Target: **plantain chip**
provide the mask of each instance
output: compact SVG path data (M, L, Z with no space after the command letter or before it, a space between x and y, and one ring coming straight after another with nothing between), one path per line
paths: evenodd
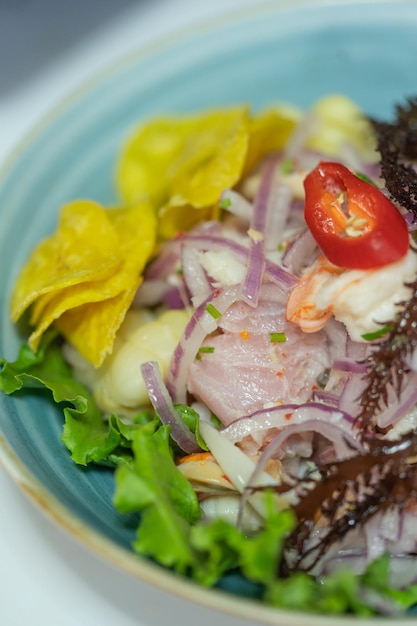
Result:
M63 206L57 231L35 249L18 279L11 303L12 315L16 321L31 304L30 322L35 328L29 338L29 345L35 351L44 332L54 322L61 332L93 365L99 366L107 353L111 351L116 333L141 281L141 273L154 248L156 229L156 220L153 208L148 202L142 202L123 209L105 209L96 203L84 199Z
M200 221L213 215L214 207L224 189L234 186L240 177L247 152L249 132L249 113L247 105L203 112L197 115L154 119L142 126L131 136L122 152L117 168L116 180L119 192L125 202L130 202L139 197L149 197L159 214L159 233L164 238L168 238Z
M39 244L32 252L15 285L11 300L11 320L16 321L33 302L43 295L56 292L64 288L95 279L104 278L114 273L121 261L117 236L106 214L96 202L80 200L66 205L62 208L57 231L50 237Z
M116 172L117 189L125 203L141 197L148 197L158 213L159 233L162 239L168 239L180 231L187 230L203 220L216 218L218 214L218 200L225 189L233 188L265 155L284 146L296 122L285 108L266 111L255 117L251 116L247 105L205 111L196 115L157 118L144 124L131 135L121 153Z
M241 177L243 178L248 175L264 157L273 152L283 148L287 142L299 118L299 113L294 109L283 106L275 109L268 109L263 111L251 119L249 131L249 146Z

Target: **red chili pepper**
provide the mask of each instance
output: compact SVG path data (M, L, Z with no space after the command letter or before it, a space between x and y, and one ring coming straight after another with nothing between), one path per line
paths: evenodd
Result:
M328 260L335 265L351 269L375 269L400 260L409 250L409 237L406 221L392 202L373 185L359 178L343 165L335 162L321 162L307 176L304 181L305 195L305 219L315 240Z

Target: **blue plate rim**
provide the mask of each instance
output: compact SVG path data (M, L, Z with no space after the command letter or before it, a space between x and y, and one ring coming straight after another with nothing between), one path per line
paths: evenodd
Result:
M37 507L45 515L87 548L113 565L166 592L198 605L242 619L275 626L281 623L287 626L301 626L301 621L308 618L308 626L336 626L352 626L352 619L347 616L306 615L302 612L290 612L267 606L252 599L248 600L217 589L207 589L187 578L179 576L121 547L81 520L56 498L27 469L24 464L15 454L0 432L0 463L12 480ZM178 30L134 51L111 63L82 82L56 104L49 108L7 155L0 166L0 187L21 156L46 129L54 121L69 108L117 73L135 63L149 58L186 38L210 31L219 25L219 16L196 25ZM223 25L255 15L260 16L269 12L295 11L304 8L310 9L328 6L376 6L396 4L395 0L306 0L285 0L276 2L272 0L253 6L228 11L220 17ZM377 623L393 626L399 624L397 619L366 618L361 620L361 626L373 626ZM400 620L403 626L415 626L415 618L405 618ZM417 0L399 0L403 6L417 5Z

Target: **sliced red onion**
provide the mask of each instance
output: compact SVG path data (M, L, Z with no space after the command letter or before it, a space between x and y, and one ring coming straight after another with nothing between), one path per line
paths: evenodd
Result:
M339 399L338 408L343 411L355 417L359 414L361 405L360 404L360 400L367 385L366 381L362 375L352 373L348 373L342 392Z
M352 359L336 359L333 363L333 369L338 371L347 372L353 374L362 374L362 375L366 374L367 370L366 364L362 362L362 363L356 361Z
M166 380L168 389L175 403L185 403L187 399L187 380L189 368L206 336L217 329L218 319L210 311L210 306L214 307L215 314L222 315L234 301L238 300L239 292L239 286L233 286L228 288L218 289L212 292L195 310L185 329L172 357Z
M288 272L283 268L277 264L267 259L266 258L265 277L266 279L272 282L276 285L287 290L293 288L298 281L298 278L294 275Z
M292 197L292 190L288 185L279 183L272 189L270 202L268 223L265 232L265 250L269 251L277 249L283 238L285 226L289 213Z
M348 343L349 340L346 328L342 323L337 321L332 317L327 323L323 330L326 336L329 347L329 355L331 360L347 357Z
M388 405L377 417L377 422L380 427L383 428L396 424L400 419L405 417L409 412L417 403L417 373L410 371L404 384L403 384L399 398L394 390L389 390L388 397L389 400Z
M289 425L280 431L265 448L261 455L256 467L255 471L248 485L253 485L257 477L259 472L263 471L270 460L274 458L283 458L284 454L283 447L286 440L290 437L294 435L300 434L304 436L308 433L316 432L328 440L333 446L336 460L341 460L351 458L358 451L363 449L360 443L353 433L353 428L350 433L341 421L337 423L331 422L326 422L313 418Z
M339 403L339 397L337 394L327 391L323 389L319 389L314 392L314 401L317 401L332 407L337 408Z
M183 236L183 244L196 247L200 250L226 250L232 253L238 259L244 263L248 263L249 249L243 245L229 238L211 235L198 235L191 234ZM294 287L298 283L298 278L277 264L270 260L266 259L265 264L265 278L278 286L287 289Z
M312 235L310 229L305 229L288 247L284 253L282 259L283 266L295 275L299 275L303 267L307 265L314 254L318 249L317 244Z
M253 215L248 233L251 239L250 244L246 276L243 281L241 293L241 299L251 306L256 307L258 301L260 285L261 285L266 264L265 253L265 239L270 219L271 201L273 194L273 184L276 171L276 161L272 159L266 164L255 199Z
M162 279L175 272L179 268L180 250L180 242L177 238L165 243L159 254L149 265L146 270L144 276L144 281L156 279Z
M171 288L165 279L150 279L144 281L140 286L135 295L132 306L137 307L152 307L160 303L164 298L168 290Z
M360 536L356 535L353 542L346 537L341 546L333 547L320 561L319 566L315 573L319 575L327 576L340 569L348 569L359 575L363 574L372 557L377 554L366 550L362 537L368 536L371 541L374 536L378 536L380 527L383 522L379 514L368 521L361 530ZM385 542L381 553L386 552L390 553L390 564L389 583L392 588L403 589L417 582L417 557L414 549L409 543L404 552L404 544L401 546L401 538L395 543L398 534L394 523L392 527L393 541ZM403 526L403 517L411 519L406 525L408 534L410 539L415 536L414 530L416 522L416 518L413 514L395 509L390 509L390 513L399 514L400 518L398 526ZM346 548L346 540L355 547ZM365 535L366 526L368 530Z
M346 353L347 357L358 362L362 362L366 359L370 352L372 345L370 342L359 342L353 341L347 336Z
M135 295L132 306L136 308L145 307L154 307L162 303L167 309L183 309L190 305L190 298L187 289L182 280L170 280L174 277L168 277L168 280L163 280L155 279L143 282Z
M348 414L342 411L318 402L310 402L302 405L294 404L286 404L267 409L262 409L250 415L238 419L222 430L222 433L235 443L257 432L275 429L282 431L290 429L294 426L315 423L325 430L328 424L334 425L351 440L356 442L354 448L361 449L361 445L357 440L357 433L354 423L354 418Z
M237 191L228 189L223 192L220 199L220 205L227 204L226 211L240 218L241 220L249 225L251 223L253 212L253 205Z
M392 506L385 512L381 523L379 527L379 533L385 537L387 542L387 550L392 554L400 555L403 554L416 554L417 542L415 530L417 521L417 515L411 510Z
M254 471L247 484L247 488L242 496L241 503L241 509L243 509L248 498L252 488L259 483L259 477L264 471L269 461L274 458L281 458L284 456L283 447L286 440L293 435L299 435L306 436L307 433L317 432L328 440L333 446L335 453L336 460L340 460L352 457L355 453L355 450L361 449L359 442L344 428L340 426L340 423L325 422L315 419L307 419L307 420L287 426L278 432L278 433L266 447L261 455ZM296 491L293 487L285 494L281 494L282 503L294 503L298 498Z
M171 427L171 437L183 451L189 454L200 450L194 435L180 418L174 406L170 396L162 378L159 368L158 363L154 361L150 361L141 365L141 370L144 382L149 395L150 400L155 411L160 418L162 423Z
M203 268L200 262L198 250L190 246L182 245L181 250L181 267L185 284L190 293L191 298L198 297L202 299L207 298L211 292L212 288L206 273Z
M404 215L405 221L407 222L408 230L411 234L417 230L417 222L414 213L407 211Z
M189 307L189 298L186 290L184 286L169 286L169 287L164 295L162 302L167 309L172 309L180 310Z

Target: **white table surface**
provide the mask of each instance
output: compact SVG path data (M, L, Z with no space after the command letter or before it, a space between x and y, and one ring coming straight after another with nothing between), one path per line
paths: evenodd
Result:
M244 6L258 4L255 0L121 0L0 0L0 166L18 143L39 119L72 90L109 64L135 49L181 29ZM214 619L218 626L238 626L241 622L234 618L224 618L213 611L193 606L135 579L100 559L88 551L37 509L13 483L0 466L0 626L161 626L165 624L211 626Z

